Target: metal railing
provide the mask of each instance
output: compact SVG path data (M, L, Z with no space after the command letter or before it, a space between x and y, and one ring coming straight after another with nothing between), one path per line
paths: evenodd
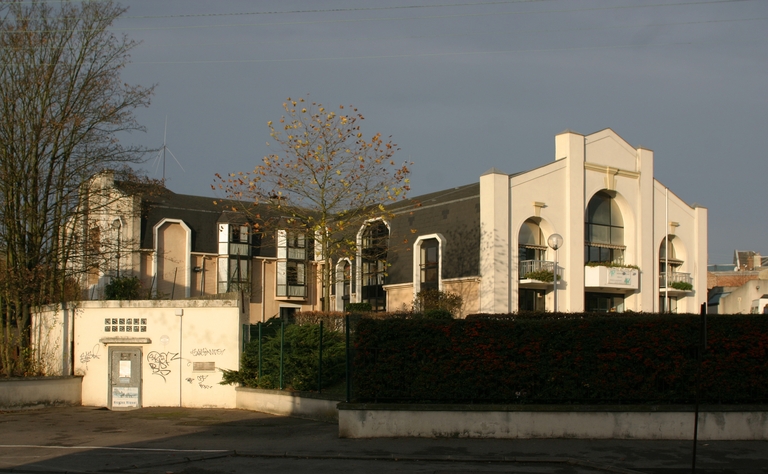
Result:
M552 273L554 268L554 262L550 261L532 260L524 260L519 262L518 269L519 279L525 279L527 275L533 272L545 271ZM562 278L562 269L558 266L557 274Z
M670 272L668 281L670 285L676 282L680 282L689 284L693 286L693 280L690 273L675 272ZM667 273L663 272L659 276L659 282L660 288L667 288Z
M277 297L306 297L306 285L295 285L277 284Z

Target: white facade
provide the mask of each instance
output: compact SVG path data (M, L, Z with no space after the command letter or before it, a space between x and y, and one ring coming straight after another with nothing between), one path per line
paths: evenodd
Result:
M544 298L546 311L554 310L554 284L527 279L519 272L522 264L535 264L542 268L555 259L554 250L546 247L547 236L559 233L565 241L558 251L558 312L578 312L600 306L609 311L660 312L665 308L677 312L698 312L700 304L706 301L707 227L707 209L688 205L653 177L653 151L632 147L612 130L607 129L587 136L567 131L555 137L555 162L527 172L511 175L492 170L480 177L480 313L502 313L518 311L520 299L532 295ZM520 237L530 235L530 231L520 232L524 225L539 230L544 240L528 243L519 241ZM593 226L588 220L596 218L605 208L613 220L604 225L596 220ZM539 257L532 260L521 260L526 251ZM604 233L610 233L611 239L603 238ZM667 253L666 236L671 246ZM589 209L592 198L595 211ZM590 259L596 260L591 268Z
M33 323L34 345L41 348L40 355L52 373L68 373L69 360L74 360L74 375L82 375L82 405L99 406L121 409L156 406L181 407L236 408L235 386L221 385L222 369L238 370L241 353L242 329L248 318L236 300L201 300L169 301L146 300L141 301L87 301L78 303L74 310L48 309L36 314ZM73 340L73 353L68 350L69 340Z

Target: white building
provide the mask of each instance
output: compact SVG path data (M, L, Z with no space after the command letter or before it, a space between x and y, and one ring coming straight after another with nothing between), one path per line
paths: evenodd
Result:
M653 151L633 147L609 128L587 136L567 130L555 137L555 160L534 170L510 175L493 169L482 175L479 183L418 197L391 207L396 216L385 224L390 232L389 270L384 285L388 310L408 305L419 290L428 286L464 295L463 314L515 312L521 310L555 310L555 293L552 272L557 256L557 310L564 312L597 311L698 312L707 295L707 208L688 205L653 177ZM558 233L563 239L557 253L547 244L548 237ZM366 287L366 273L358 275L357 287ZM365 301L364 293L352 294L351 301Z
M707 209L684 202L654 178L654 155L651 150L633 147L609 128L586 136L568 130L556 136L554 161L529 171L509 175L494 168L481 176L479 182L394 203L382 217L366 222L354 236L359 246L356 257L336 260L330 308L343 311L347 303L370 303L374 310L409 310L417 292L431 287L463 296L462 314L515 312L531 310L573 312L587 311L698 312L707 298ZM237 204L215 204L212 198L178 195L166 190L156 194L128 192L109 178L98 186L117 192L119 216L114 215L114 206L102 206L104 217L95 216L101 224L83 235L100 235L102 243L95 251L108 257L109 265L92 265L83 286L94 300L111 275L137 275L152 296L173 299L202 297L243 289L252 323L301 310L320 310L322 290L317 280L319 262L314 261L311 238L297 231L284 230L256 233L245 215L227 210ZM546 242L554 233L563 237L557 253ZM269 218L268 208L258 213ZM557 282L553 271L557 257Z

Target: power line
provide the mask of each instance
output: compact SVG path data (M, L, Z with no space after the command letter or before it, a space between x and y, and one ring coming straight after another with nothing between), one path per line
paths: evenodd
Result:
M552 52L582 50L595 50L624 49L642 47L661 47L685 45L689 45L693 42L672 42L670 43L663 43L636 45L620 45L550 48L539 48L529 49L459 52L426 53L380 55L333 57L291 58L267 59L251 59L217 60L171 61L138 61L130 64L213 64L236 63L266 63L312 61L328 61L374 59L390 59L424 57L482 55L539 52Z
M261 23L239 23L204 25L161 26L155 27L116 27L111 29L123 31L169 30L182 29L202 29L227 27L278 26L365 22L388 21L419 20L477 17L487 16L549 14L554 13L575 13L612 10L645 9L650 8L707 5L742 2L752 2L757 0L708 0L706 1L692 1L672 4L666 3L615 6L552 10L535 10L504 12L472 13L410 17L392 17L348 19L313 20ZM534 1L552 1L550 0L530 0ZM225 15L241 15L239 14L221 14Z
M555 0L505 0L501 1L466 3L421 5L385 6L386 7L345 8L275 11L257 12L210 13L198 14L163 15L149 16L125 16L124 19L158 19L181 18L210 17L237 16L262 15L297 14L314 13L335 13L365 11L382 11L387 10L441 8L448 7L475 6L497 5L527 3L536 3Z
M282 26L320 24L389 21L419 20L461 18L508 15L523 15L561 13L575 13L597 11L668 7L707 5L742 2L752 2L757 0L705 0L703 1L692 1L677 3L663 3L632 5L625 5L553 10L536 10L505 12L473 13L408 17L395 17L319 20L313 20L261 23L238 23L203 25L192 25L145 27L127 27L113 26L109 30L130 31L142 31L196 29L266 26ZM442 8L456 6L465 6L544 2L553 0L508 0L504 1L456 4L441 4L429 6L419 6L375 7L360 9L301 10L278 12L248 12L213 14L201 14L197 15L189 14L161 16L118 17L116 21L131 19L164 19L201 17L236 16L270 14L322 13L327 12L359 11L372 10L388 10L412 8ZM23 33L41 33L47 31L64 32L80 30L27 30Z
M540 34L563 33L590 31L601 31L621 29L626 30L630 29L659 28L681 26L689 26L722 23L731 23L761 21L767 21L768 17L722 19L640 25L625 25L575 28L540 30L515 30L515 34L535 33ZM510 34L509 29L503 30L485 30L479 33L465 33L403 36L392 37L356 38L357 42L422 39L455 38L488 36L500 34ZM189 43L179 44L173 46L191 47L195 48L211 46L229 46L243 44L269 44L274 43L284 44L289 42L296 43L316 42L316 39L302 39L292 38L287 39L259 41L237 42L197 43L193 44ZM325 38L324 41L349 41L344 37L336 37L334 38Z

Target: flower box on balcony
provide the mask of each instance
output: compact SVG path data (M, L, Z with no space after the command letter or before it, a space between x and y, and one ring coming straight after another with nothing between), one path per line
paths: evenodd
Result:
M554 281L554 275L552 271L542 270L534 271L528 273L524 275L523 280L534 280L542 282L551 283ZM562 279L558 274L558 282Z
M585 266L585 288L607 288L631 290L637 290L639 286L639 272L638 268L618 266L605 266L601 265L591 266Z
M677 290L686 291L692 291L694 286L690 283L683 281L675 281L671 282L670 287Z

